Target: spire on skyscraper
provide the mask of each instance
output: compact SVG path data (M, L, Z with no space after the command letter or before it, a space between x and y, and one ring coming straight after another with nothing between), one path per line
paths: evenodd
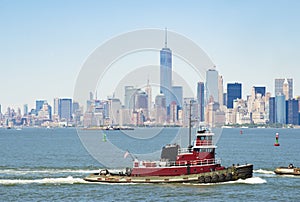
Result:
M167 27L165 27L165 48L167 48Z

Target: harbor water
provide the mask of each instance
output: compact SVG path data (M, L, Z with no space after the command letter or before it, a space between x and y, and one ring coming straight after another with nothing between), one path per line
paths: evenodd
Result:
M222 159L222 165L227 166L234 164L254 163L254 176L250 179L214 184L102 184L86 182L82 179L91 172L96 172L105 166L98 162L84 147L76 129L72 128L54 129L33 128L13 129L2 129L0 131L0 201L127 201L250 201L300 201L299 191L300 187L300 177L294 176L279 176L274 174L273 170L280 166L287 166L291 163L300 168L300 129L267 129L229 128L223 129L220 137L216 143L218 147L216 151L218 157ZM172 135L176 129L172 128L164 128L160 137L151 139L151 144L148 149L146 144L142 144L138 141L132 142L132 138L128 138L122 131L105 131L105 140L102 141L103 131L96 130L86 132L93 136L100 136L101 144L112 143L123 149L125 145L132 147L131 151L135 153L139 150L156 153L150 149L160 149L164 143L163 139L171 139ZM139 128L129 132L138 136L144 133L151 133L156 128ZM279 147L274 146L276 133L279 133ZM186 144L183 136L175 142Z

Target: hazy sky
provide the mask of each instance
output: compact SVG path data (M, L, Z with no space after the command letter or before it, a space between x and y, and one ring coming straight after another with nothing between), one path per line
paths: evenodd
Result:
M92 51L106 41L115 36L135 29L151 28L168 29L186 36L195 42L209 55L224 79L224 86L229 82L241 82L243 86L243 97L250 93L250 87L257 85L265 85L273 95L274 78L281 78L288 77L294 79L294 96L300 95L300 70L299 66L300 56L300 1L278 1L274 0L266 1L261 0L255 1L226 0L222 1L185 1L181 3L169 0L159 1L132 1L73 1L59 0L27 1L0 0L0 68L1 72L0 103L5 113L7 106L20 107L25 103L34 108L35 99L47 99L51 105L54 97L72 97L75 82L83 63Z

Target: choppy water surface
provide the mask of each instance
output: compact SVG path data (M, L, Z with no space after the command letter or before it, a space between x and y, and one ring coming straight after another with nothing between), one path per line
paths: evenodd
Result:
M33 129L25 128L21 130L14 130L0 129L0 149L1 153L0 162L0 201L7 201L118 201L169 201L173 200L180 201L198 200L205 201L268 201L272 200L285 201L300 201L299 191L300 187L300 177L275 175L273 171L277 166L285 166L291 163L300 167L300 130L294 129L224 129L218 142L217 154L222 160L222 165L229 166L234 163L254 163L254 177L249 179L217 184L207 184L203 185L195 184L102 184L85 182L82 178L92 172L96 172L102 165L93 158L83 147L75 129ZM123 137L120 131L107 132L107 139L112 142L119 143L123 145L130 144L132 139ZM273 147L276 131L280 134L280 147ZM171 137L174 129L164 129L166 138ZM131 133L141 133L144 129L138 129ZM139 145L140 149L151 150L143 145ZM157 141L157 147L160 147L161 141ZM146 129L148 134L153 129ZM96 135L100 131L92 131ZM239 131L244 130L242 135Z

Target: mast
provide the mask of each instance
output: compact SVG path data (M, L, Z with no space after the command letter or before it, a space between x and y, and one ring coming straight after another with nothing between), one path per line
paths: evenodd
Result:
M188 150L190 153L192 148L191 141L191 121L192 123L191 117L191 113L192 109L191 111L192 105L192 100L190 100L189 116L189 141Z

